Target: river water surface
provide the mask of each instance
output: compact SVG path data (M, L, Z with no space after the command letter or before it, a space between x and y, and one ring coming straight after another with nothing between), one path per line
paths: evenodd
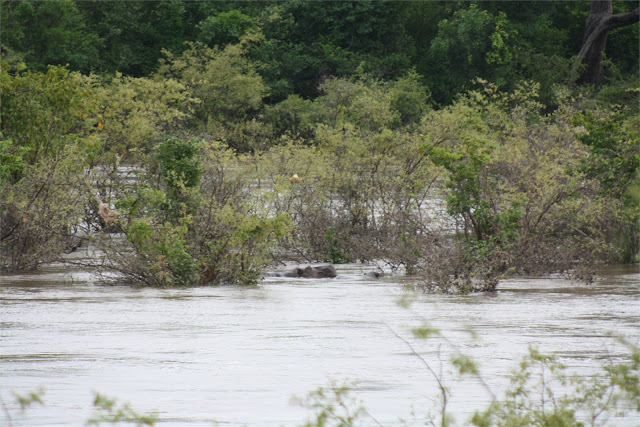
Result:
M406 278L392 275L378 281L364 276L362 265L338 266L338 278L317 280L268 278L256 288L224 287L161 290L99 285L89 273L68 272L61 266L51 266L36 275L0 275L0 394L15 426L50 425L83 425L90 416L94 390L128 403L139 412L157 412L161 425L296 426L308 419L314 412L291 403L292 396L303 396L320 386L351 384L353 395L381 425L401 425L401 416L408 425L421 425L428 410L435 414L438 394L435 380L407 343L437 372L441 371L453 394L450 409L459 425L465 425L473 411L489 403L489 395L475 379L458 380L447 362L453 346L478 361L484 381L498 394L508 385L510 372L531 345L556 356L573 371L587 376L597 372L603 361L620 358L626 351L607 335L612 331L638 344L640 337L640 271L637 266L619 266L602 271L596 284L587 286L559 279L514 279L501 283L498 292L464 296L418 295L409 309L395 303L405 294ZM45 405L21 412L13 401L12 392L24 393L45 387ZM440 329L445 338L413 339L410 329L425 323ZM622 419L610 419L609 425L639 425L640 417L633 413ZM8 424L6 413L0 416L0 425Z

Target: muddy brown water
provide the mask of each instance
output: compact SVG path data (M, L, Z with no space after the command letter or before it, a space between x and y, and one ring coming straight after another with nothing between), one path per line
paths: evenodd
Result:
M302 396L321 386L350 384L353 394L382 425L419 425L423 425L426 412L437 413L437 386L432 376L399 334L437 371L441 369L452 394L449 409L459 425L465 425L473 412L489 403L488 393L473 379L458 380L448 363L452 345L478 362L483 378L497 395L508 385L510 372L531 345L556 356L573 371L587 376L598 372L603 361L620 359L626 350L607 334L614 332L637 344L640 340L640 269L636 266L618 266L602 270L595 285L586 286L557 278L526 278L503 281L498 292L463 296L417 295L409 310L395 303L406 293L402 286L411 280L393 275L377 280L363 276L371 267L338 265L338 278L316 280L269 277L253 289L233 286L189 289L145 289L99 285L91 274L52 265L37 274L0 276L0 394L14 426L59 425L83 425L90 416L94 390L128 403L139 412L157 412L161 425L295 426L303 423L314 411L291 404L292 396ZM14 402L12 392L24 393L45 386L45 405L21 412ZM448 341L438 338L419 340L412 338L411 329L426 323L439 328ZM639 425L638 412L608 421L610 425ZM6 412L0 416L0 425L8 424Z

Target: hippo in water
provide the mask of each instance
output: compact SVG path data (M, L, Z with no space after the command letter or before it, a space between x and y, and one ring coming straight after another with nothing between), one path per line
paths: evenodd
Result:
M372 271L367 273L366 272L365 276L376 279L384 277L385 275L383 271Z
M297 268L281 275L277 274L276 277L282 277L305 278L333 278L337 276L337 272L334 266L329 265L315 267L309 266L305 268Z

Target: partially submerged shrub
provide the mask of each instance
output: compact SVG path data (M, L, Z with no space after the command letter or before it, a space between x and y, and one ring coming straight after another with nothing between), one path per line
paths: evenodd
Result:
M256 204L251 194L251 178L242 164L241 158L219 143L204 144L199 150L200 143L169 137L160 145L158 177L146 181L158 183L153 185L140 182L118 201L117 206L120 216L118 222L127 240L125 246L114 236L108 236L103 239L107 268L122 273L116 280L151 286L188 286L227 283L253 284L259 279L262 267L271 261L271 252L277 242L288 230L288 219L283 215L271 217Z
M540 114L541 105L536 102L536 86L524 86L512 94L499 93L492 85L485 85L485 93L472 93L441 112L432 113L430 120L423 125L425 142L423 148L433 162L444 170L448 213L456 220L458 233L453 238L452 243L427 256L425 288L452 291L487 290L494 289L498 279L506 274L537 274L564 273L588 282L592 280L595 264L616 261L612 224L628 222L619 198L585 170L585 165L597 161L574 136L571 118L574 113L572 105L566 104L553 115L545 117Z
M82 155L86 149L92 128L89 124L95 108L90 79L77 73L69 72L65 67L51 67L43 73L20 70L14 73L3 59L0 69L0 89L2 108L0 124L0 270L32 270L45 263L58 259L75 244L89 194L87 178L83 170L87 160Z
M432 247L422 261L420 272L422 277L418 284L424 291L436 293L462 293L495 291L499 282L503 275L497 271L496 264L497 254L491 254L479 259L477 251L453 241L449 241Z
M293 236L287 240L287 248L309 260L329 260L333 262L360 261L383 259L397 267L404 266L410 268L418 263L422 255L421 248L426 247L438 232L430 228L431 216L426 207L431 203L429 190L435 179L424 154L419 153L420 140L409 134L387 130L377 133L362 132L357 129L339 130L323 126L318 129L321 147L302 147L291 145L275 147L261 155L258 161L259 172L267 179L272 199L269 203L274 213L288 213L296 226Z
M112 267L139 282L157 285L189 285L227 281L254 282L265 262L294 257L338 263L379 260L410 274L423 273L425 289L449 292L493 290L505 274L566 274L589 281L598 262L635 261L640 246L638 117L625 111L603 112L557 89L558 110L547 115L538 100L538 85L524 81L508 94L480 79L483 90L467 92L449 107L436 111L428 111L429 94L414 72L395 82L381 82L363 74L354 79L328 78L320 86L317 100L305 100L293 96L260 114L266 90L255 64L246 58L247 45L259 35L248 33L239 44L214 49L194 44L179 58L169 55L154 78L117 77L100 83L55 66L46 73L0 74L5 107L0 148L2 268L25 269L55 259L70 245L82 221L85 233L101 228L125 233L127 250L110 244L123 236L101 235L100 240ZM221 143L200 143L190 137L166 136L185 131L187 127ZM96 187L90 192L82 177L82 166ZM222 142L238 151L252 152L250 157L223 148Z
M24 177L12 185L6 185L1 188L0 213L2 224L0 231L0 269L14 270L33 270L44 263L60 260L65 251L69 251L77 242L78 234L86 235L86 231L81 228L81 220L84 216L86 203L90 193L88 183L74 156L54 160L45 160L36 165L24 167Z

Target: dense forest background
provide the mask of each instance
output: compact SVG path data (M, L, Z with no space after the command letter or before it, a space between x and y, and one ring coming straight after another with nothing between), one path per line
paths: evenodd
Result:
M260 36L248 46L246 58L257 63L256 70L266 85L266 103L275 104L294 94L308 100L320 96L319 86L328 76L339 77L366 74L380 80L395 80L414 70L420 77L419 81L431 90L432 100L436 105L446 105L460 92L470 88L472 80L479 76L507 90L523 79L538 81L546 94L554 83L564 83L569 79L570 59L580 52L590 7L590 1L558 2L486 1L371 1L349 2L289 1L283 2L255 1L78 1L53 0L49 1L2 1L2 47L23 58L29 69L43 71L50 65L68 65L69 70L142 77L157 71L165 50L177 56L187 49L185 42L198 42L218 48L237 42L248 33L259 32ZM628 26L611 33L607 41L605 69L607 80L638 79L638 26ZM636 1L614 1L613 13L626 13L637 7Z
M25 270L62 257L89 241L105 254L97 266L122 273L133 282L161 286L257 281L263 267L291 257L306 261L352 262L377 260L425 277L425 286L447 291L491 290L505 274L564 272L589 279L597 262L637 262L639 245L639 37L636 1L254 1L1 1L0 269Z

